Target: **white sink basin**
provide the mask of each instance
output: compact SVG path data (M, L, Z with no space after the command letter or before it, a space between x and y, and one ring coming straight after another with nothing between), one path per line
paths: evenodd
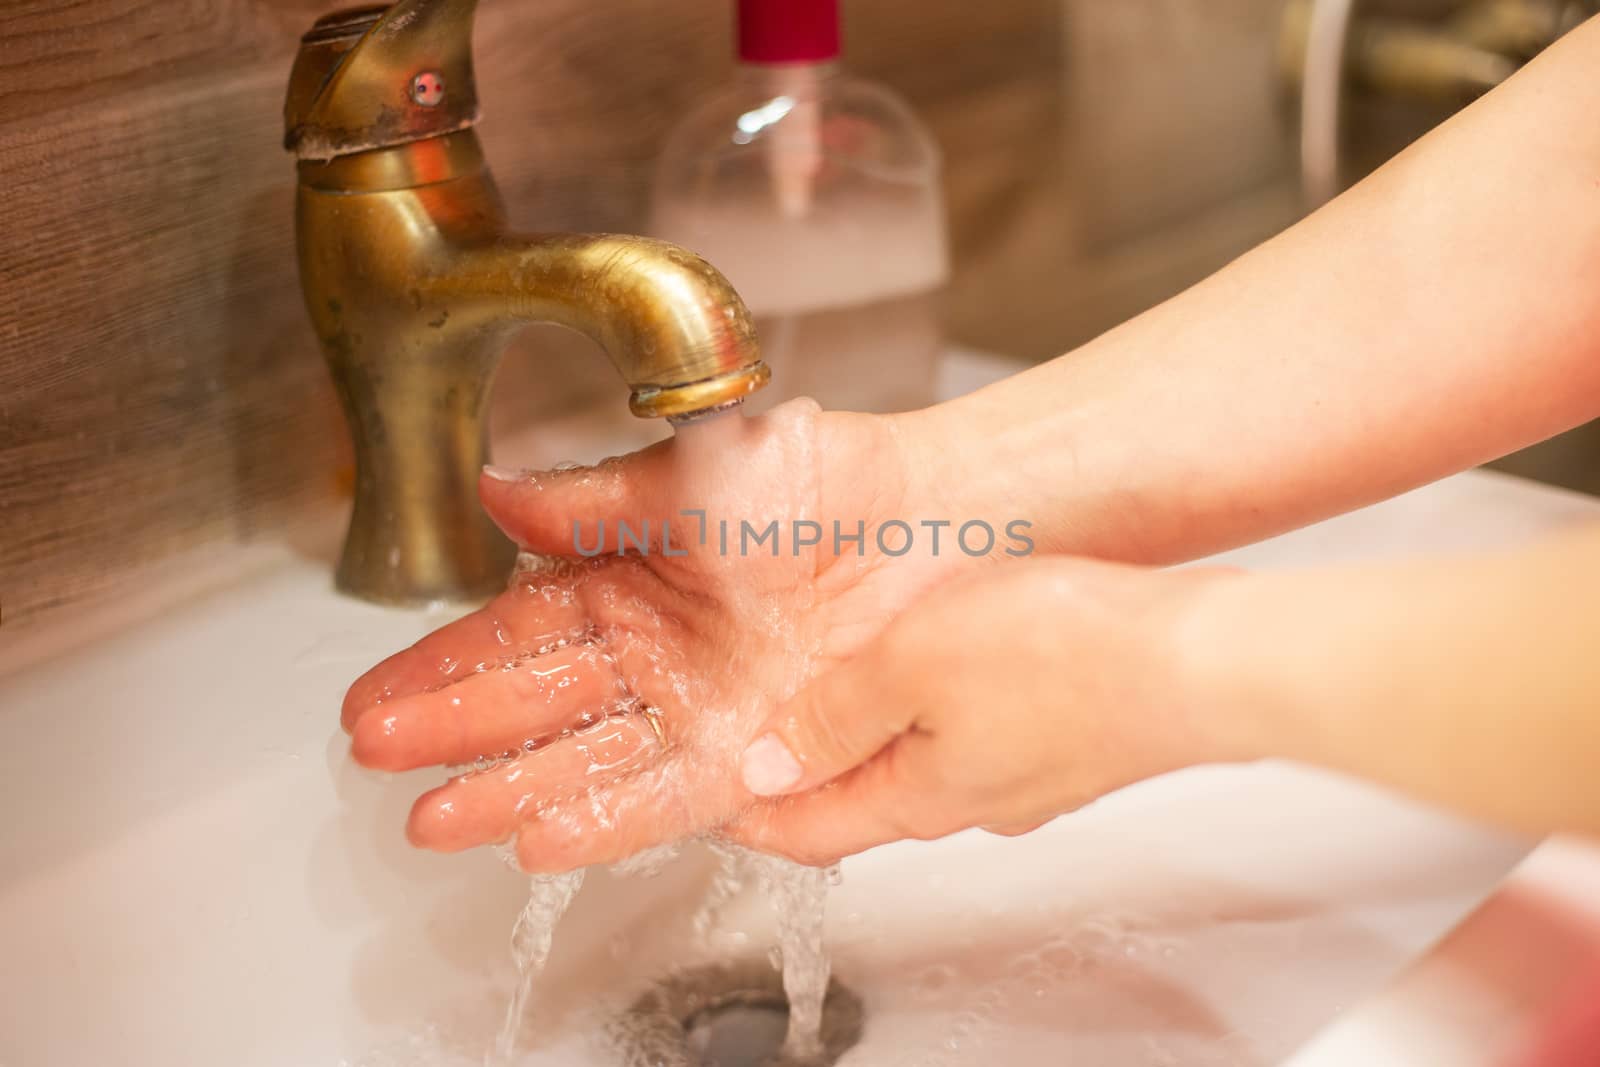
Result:
M0 1065L308 1065L478 1062L511 987L506 940L527 884L487 853L448 857L412 852L401 840L404 811L432 773L382 779L349 766L336 722L340 695L356 673L446 618L381 609L334 596L325 559L288 558L269 572L121 636L0 678L0 807L8 816L0 879ZM847 862L828 914L837 974L866 1000L866 1036L844 1064L1268 1064L1280 1060L1422 953L1485 896L1528 846L1354 784L1285 765L1190 771L1129 790L1020 840L977 835L888 848ZM541 993L527 1062L573 1065L616 1063L593 1038L597 1021L675 963L734 952L766 953L772 924L759 898L739 901L711 946L697 945L688 922L709 875L704 855L692 853L649 881L593 875L561 929ZM1469 475L1232 557L1243 564L1275 565L1500 543L1596 508L1588 502L1493 475Z

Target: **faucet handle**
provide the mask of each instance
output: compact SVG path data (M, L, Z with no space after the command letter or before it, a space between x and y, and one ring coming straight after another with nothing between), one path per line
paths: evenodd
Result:
M469 128L479 120L479 109L473 71L471 40L476 0L404 0L391 6L369 6L342 10L319 19L303 38L290 79L285 106L285 147L302 159L323 161L346 154L413 142Z

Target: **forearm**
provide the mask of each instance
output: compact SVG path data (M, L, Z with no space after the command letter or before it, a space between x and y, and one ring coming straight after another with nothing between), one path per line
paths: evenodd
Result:
M1594 527L1533 548L1495 557L1338 571L1256 576L1214 586L1187 622L1186 638L1202 715L1212 721L1231 755L1287 757L1373 780L1468 814L1532 832L1600 831L1600 530Z
M929 480L964 487L954 505L1033 520L1043 548L1146 562L1168 562L1208 554L1385 497L1537 441L1600 413L1600 166L1599 19L1339 200L1188 292L1067 356L969 397L907 418L907 430L938 443L941 457Z

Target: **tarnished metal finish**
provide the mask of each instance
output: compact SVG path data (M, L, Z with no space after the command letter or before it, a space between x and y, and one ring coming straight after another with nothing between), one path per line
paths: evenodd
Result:
M643 418L666 417L677 423L691 421L696 415L722 409L765 387L770 381L770 369L759 361L705 380L681 385L647 386L634 389L628 402L632 413Z
M466 129L479 119L470 37L477 0L403 0L386 9L368 6L335 13L318 21L303 39L290 80L285 110L286 147L306 159L326 160L336 155L401 144ZM415 81L422 74L440 79L443 91L437 104L427 105L416 100Z
M297 169L300 186L339 193L379 192L414 188L482 172L486 164L480 143L472 133L458 133L411 144L391 150L376 150L339 156L327 161L302 161Z
M767 384L768 368L756 358L754 327L745 306L725 279L703 259L672 244L638 237L611 235L548 235L528 238L504 238L457 250L450 265L426 289L461 307L483 304L485 312L566 325L598 341L632 389L630 408L642 417L678 416L745 397Z
M467 128L415 138L412 120L356 128L328 124L353 122L369 100L405 99L421 70L442 72L446 109L458 89L471 96L470 56L440 39L447 28L466 42L470 33L471 0L405 0L372 25L372 12L320 22L303 47L319 54L296 65L288 108L291 140L343 128L350 135L328 159L301 158L297 214L299 261L307 307L323 346L355 439L357 470L354 511L336 582L343 591L393 604L485 595L501 588L515 549L486 519L476 499L477 478L486 460L485 405L499 354L508 335L527 322L556 322L587 334L605 350L632 390L630 405L639 416L685 416L740 400L767 383L747 308L725 279L704 260L674 245L630 235L511 234L475 133ZM358 36L297 124L309 74L341 32ZM381 134L398 138L382 147L347 152L340 147ZM395 88L375 84L376 71L393 78ZM336 98L347 88L361 98L351 104Z

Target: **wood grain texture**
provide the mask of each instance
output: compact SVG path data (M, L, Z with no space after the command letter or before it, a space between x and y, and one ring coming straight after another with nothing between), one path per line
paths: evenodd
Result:
M310 0L10 0L0 7L0 75L9 89L0 120L0 252L0 619L6 631L42 624L67 605L122 596L185 551L278 538L292 518L336 501L348 476L344 429L299 300L291 236L293 166L279 148L281 95L299 34L330 5ZM1192 46L1164 24L1189 8L1184 33L1206 35L1235 17L1229 48L1242 53L1265 27L1267 0L1198 5L1178 0L866 0L848 4L847 44L854 67L901 89L929 122L945 153L956 271L947 306L953 335L969 344L1045 357L1192 280L1281 221L1281 198L1255 196L1280 174L1254 130L1243 148L1228 141L1260 116L1229 111L1257 90L1254 81L1209 95L1206 115L1183 141L1182 108L1197 82L1230 76L1233 60L1199 61L1156 79L1142 34L1175 54ZM731 71L727 0L483 0L477 39L486 146L517 223L531 229L633 230L643 225L650 163L669 123ZM516 342L496 391L496 424L513 423L598 396L620 404L623 390L588 342L536 328ZM1163 157L1161 145L1176 137L1188 154ZM1123 78L1145 87L1131 100L1119 95Z

